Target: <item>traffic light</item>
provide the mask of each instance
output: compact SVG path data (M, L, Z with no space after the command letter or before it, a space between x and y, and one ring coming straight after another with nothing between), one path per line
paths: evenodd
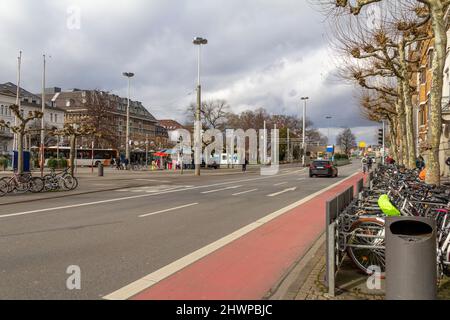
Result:
M379 129L378 132L378 143L381 147L383 144L384 140L384 136L383 129Z

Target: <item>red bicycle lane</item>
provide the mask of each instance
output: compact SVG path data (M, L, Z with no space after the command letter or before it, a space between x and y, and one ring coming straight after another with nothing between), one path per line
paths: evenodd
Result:
M350 186L354 185L364 175L356 174L338 185L320 194L219 249L132 297L135 300L254 300L261 299L298 259L304 255L325 230L325 211L326 201L330 199Z

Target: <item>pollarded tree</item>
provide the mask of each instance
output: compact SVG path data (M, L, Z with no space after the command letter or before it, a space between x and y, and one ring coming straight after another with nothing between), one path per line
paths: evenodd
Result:
M12 132L16 134L17 148L18 155L17 162L18 166L17 171L18 174L23 174L24 163L23 158L23 144L25 135L31 131L28 125L31 121L43 118L43 113L39 111L31 111L26 115L20 110L19 106L15 105L11 105L10 109L14 114L18 121L17 125L6 124L4 120L0 120L0 127L9 128Z
M378 3L391 5L386 7L390 14L408 14L408 11L414 11L419 18L425 22L430 21L434 45L434 52L432 60L432 75L433 79L430 92L430 120L428 124L430 132L429 140L429 155L427 169L426 182L432 184L440 184L439 148L442 131L442 91L444 79L444 72L445 60L447 52L447 25L445 19L446 12L450 4L450 0L405 0L401 1L387 0L357 0L353 1L343 0L333 0L332 3L338 8L349 9L349 13L356 15L360 15L364 7ZM337 13L342 15L342 12Z
M96 133L96 128L90 124L83 124L79 125L75 124L65 124L63 129L54 129L50 134L57 136L64 136L69 137L70 153L70 172L73 177L74 173L75 163L76 151L76 138L83 136L88 136L92 135Z

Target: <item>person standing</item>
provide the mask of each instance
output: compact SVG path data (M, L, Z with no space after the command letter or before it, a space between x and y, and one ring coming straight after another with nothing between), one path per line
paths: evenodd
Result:
M425 168L425 162L422 156L420 155L416 160L416 168L420 170L418 171L422 171L423 168Z

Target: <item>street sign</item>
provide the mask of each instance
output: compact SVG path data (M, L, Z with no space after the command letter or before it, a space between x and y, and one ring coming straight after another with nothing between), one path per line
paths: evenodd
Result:
M366 146L366 142L362 141L359 143L359 148L365 148Z

